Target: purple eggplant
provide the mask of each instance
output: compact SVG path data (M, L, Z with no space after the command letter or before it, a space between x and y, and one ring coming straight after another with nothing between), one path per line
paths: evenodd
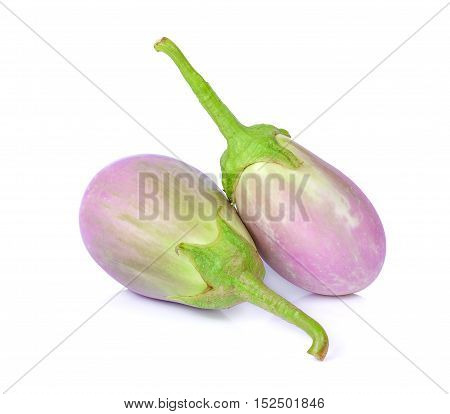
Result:
M176 45L166 37L155 43L155 49L168 55L174 62L227 141L227 148L221 158L223 188L231 202L235 204L241 218L251 234L262 257L276 271L294 284L312 292L325 295L342 295L354 293L368 286L378 276L384 262L386 247L384 229L377 213L365 195L350 179L327 163L291 140L287 131L268 124L243 126L218 97L211 87L191 65Z
M131 290L147 297L208 309L224 309L246 301L254 304L280 317L306 331L314 340L308 352L319 359L324 359L328 348L328 338L322 326L292 304L271 290L263 284L264 266L250 236L235 210L211 179L194 168L180 161L158 155L140 155L119 160L100 171L90 183L83 198L80 210L80 227L83 240L93 259L112 277Z

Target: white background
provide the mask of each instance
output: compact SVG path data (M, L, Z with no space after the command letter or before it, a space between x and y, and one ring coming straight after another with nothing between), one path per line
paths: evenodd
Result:
M163 1L31 1L1 0L0 5L0 150L1 353L0 381L3 392L121 288L88 257L78 230L78 207L86 185L97 171L115 159L136 153L171 154L6 9L5 4L180 157L197 168L217 175L225 142L166 55L156 53L151 45L162 36L173 38L243 123L272 123L296 135L440 9L446 1ZM255 397L325 397L324 412L375 413L397 410L440 413L448 404L449 375L450 177L450 60L449 56L450 10L449 6L298 138L303 145L350 176L365 191L377 209L386 229L388 249L384 270L374 284L361 293L342 299L378 332L365 323L338 299L312 295L286 282L268 268L267 284L323 323L332 343L327 361L320 363L305 353L310 339L296 328L246 303L225 311L205 311L146 299L125 291L113 300L0 398L2 413L43 412L123 412L123 399L239 399L248 413Z

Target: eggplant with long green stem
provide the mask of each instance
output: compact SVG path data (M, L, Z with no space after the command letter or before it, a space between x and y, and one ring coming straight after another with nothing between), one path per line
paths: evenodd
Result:
M80 227L83 240L91 256L108 274L132 291L148 297L206 309L224 309L243 302L250 302L297 326L308 334L313 341L308 352L320 360L324 359L328 349L328 337L322 326L299 309L267 287L263 282L265 270L251 237L234 209L220 190L211 179L194 168L180 161L167 157L155 155L139 155L120 160L104 168L93 178L84 195L80 210Z
M382 224L376 211L364 193L345 175L292 140L286 130L269 124L243 125L222 102L211 87L191 65L177 46L169 39L163 38L155 44L155 49L169 55L227 141L227 148L220 159L223 188L231 202L235 204L241 218L250 232L263 259L280 274L293 283L311 292L326 295L342 295L354 293L368 286L378 276L384 262L386 247L385 236Z

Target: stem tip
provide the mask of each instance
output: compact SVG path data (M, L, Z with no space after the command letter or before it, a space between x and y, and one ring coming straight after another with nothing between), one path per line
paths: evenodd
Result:
M161 37L156 43L155 41L154 47L156 51L160 51L161 50L161 46L169 40L167 37Z

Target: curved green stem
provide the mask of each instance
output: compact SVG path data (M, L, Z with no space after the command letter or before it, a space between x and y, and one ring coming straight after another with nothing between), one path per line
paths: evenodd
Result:
M232 306L243 301L247 301L270 312L295 325L306 332L313 339L313 343L308 352L320 360L324 360L328 347L328 338L322 326L299 309L264 285L263 281L264 273L264 266L254 246L240 234L218 213L216 221L218 228L218 234L216 240L206 245L193 244L182 242L177 247L178 253L186 256L197 270L209 288L206 292L191 297L181 296L172 297L169 299L201 308L218 309Z
M245 128L237 119L227 107L220 99L211 87L197 71L192 66L177 46L170 39L163 37L154 46L157 51L161 51L168 55L174 62L202 105L209 114L227 140L231 139L241 132Z
M313 343L307 352L320 360L324 359L327 353L329 344L328 337L323 327L317 322L284 298L280 296L266 286L262 281L250 276L245 276L240 279L239 283L234 286L238 294L242 299L262 308L296 326L303 330L312 338Z
M210 86L192 66L177 46L169 38L163 38L154 45L156 51L161 51L168 55L174 62L200 102L214 121L227 141L227 148L221 158L222 180L224 190L230 200L234 202L234 192L241 174L248 166L257 162L270 162L277 163L288 168L297 168L302 164L300 159L276 140L277 134L289 135L287 131L268 124L259 124L248 126L241 124L228 108L223 103Z

